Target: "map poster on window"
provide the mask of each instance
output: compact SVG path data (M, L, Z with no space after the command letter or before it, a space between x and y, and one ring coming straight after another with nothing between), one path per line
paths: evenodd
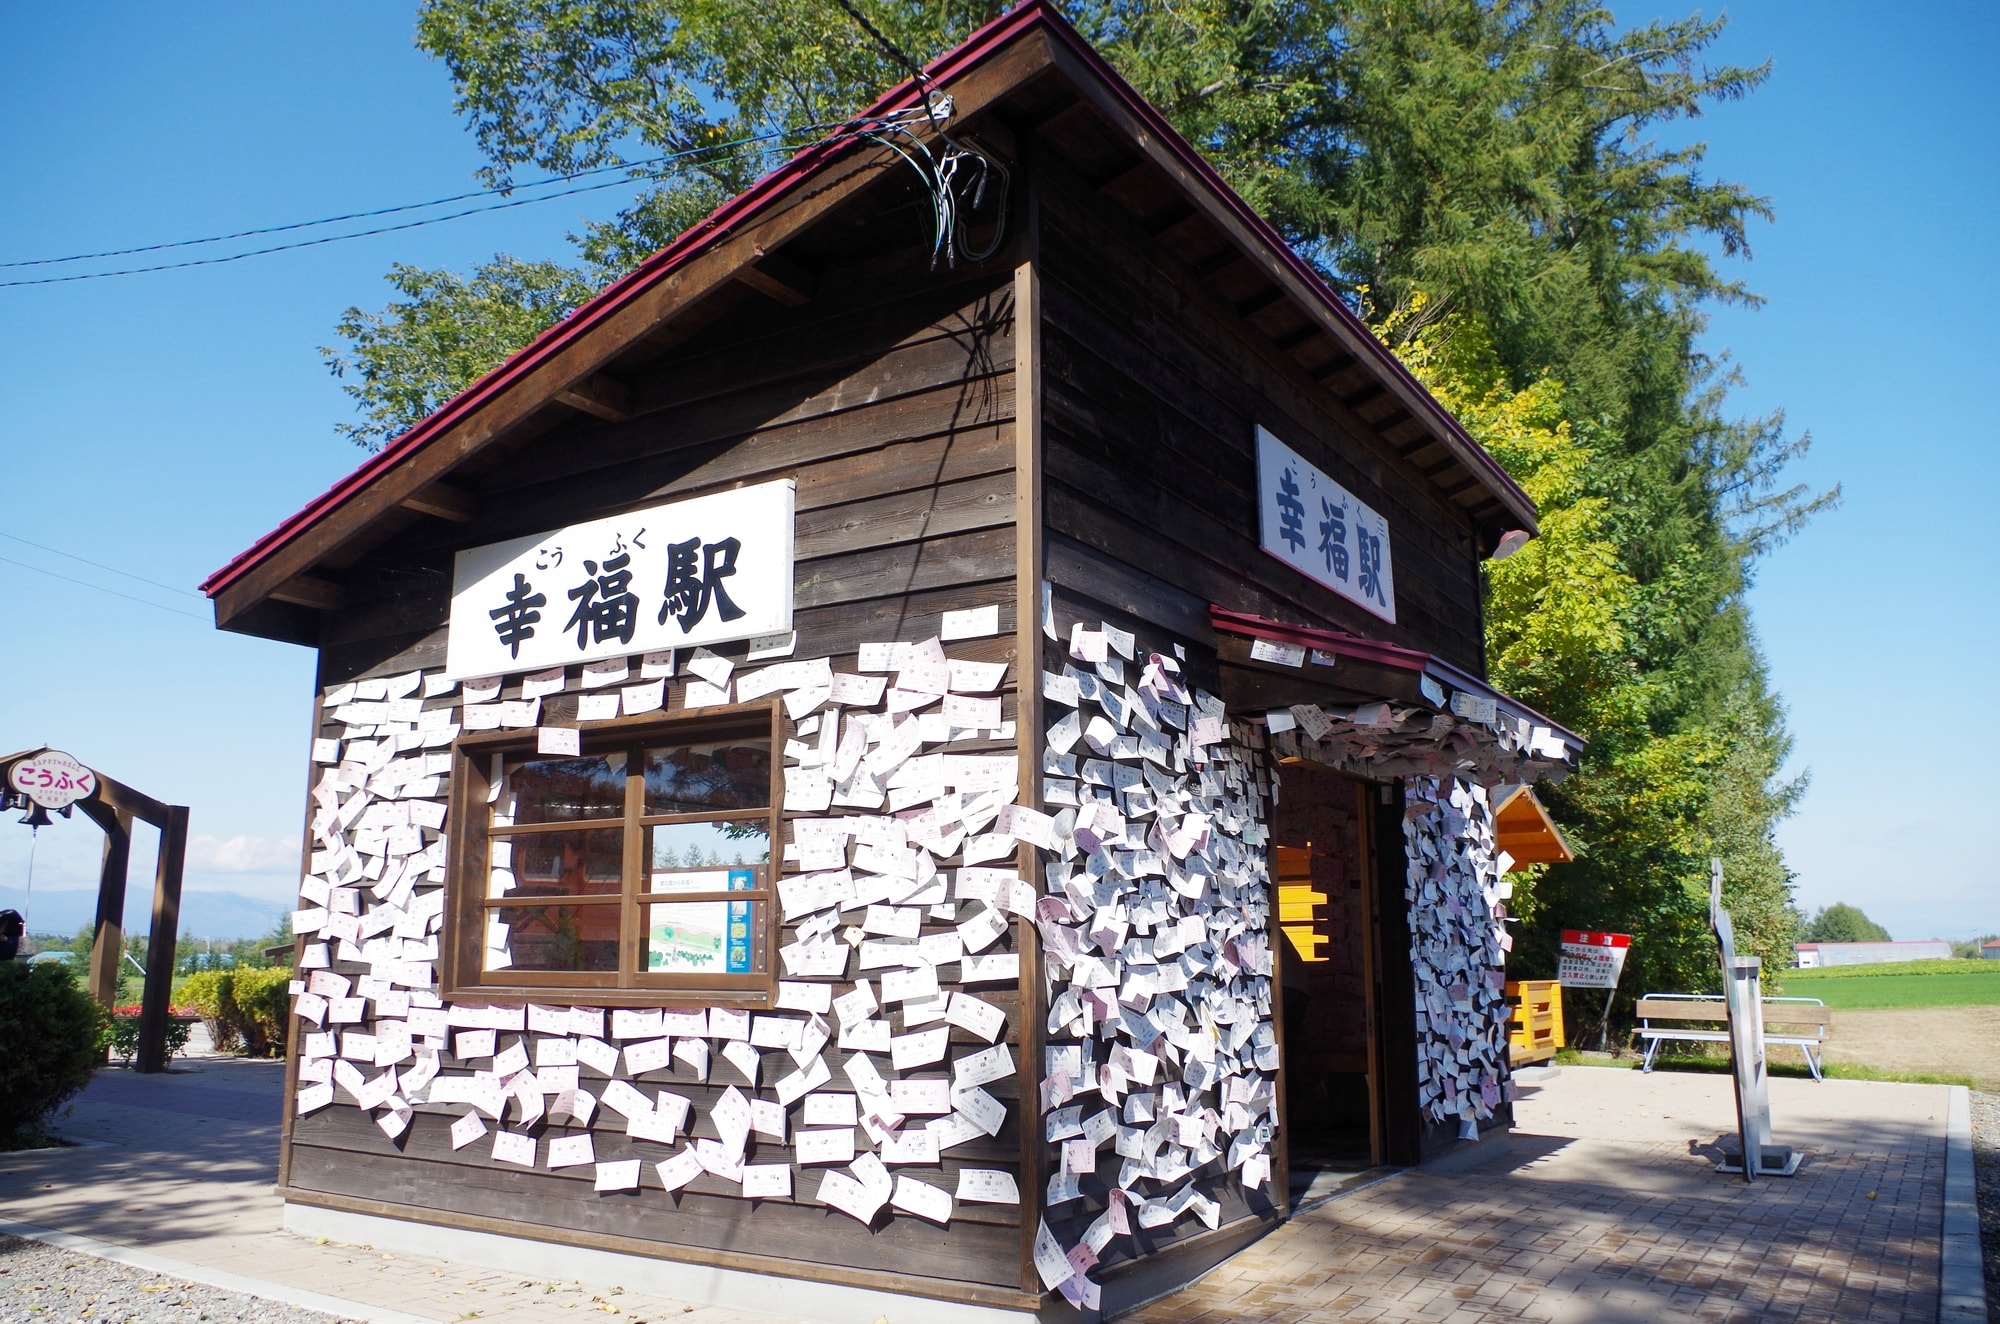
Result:
M751 935L753 906L747 901L691 901L648 905L646 970L655 973L692 974L749 973L752 969ZM750 891L757 886L757 870L751 867L724 870L708 869L670 872L654 871L649 884L654 893L733 891Z
M1394 581L1389 530L1387 520L1259 425L1257 434L1261 548L1301 573L1392 623L1396 621Z
M648 508L460 552L455 559L445 674L466 679L788 632L792 626L794 482L783 480Z

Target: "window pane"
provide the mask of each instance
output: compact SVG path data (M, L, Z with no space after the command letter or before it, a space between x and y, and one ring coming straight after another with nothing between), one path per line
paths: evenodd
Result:
M771 749L769 740L740 740L649 749L645 753L645 813L650 814L696 813L711 809L764 808L770 803Z
M621 817L624 811L625 759L621 753L577 758L539 758L509 763L505 797L513 801L513 822L519 825Z
M648 972L667 974L719 974L752 972L753 966L752 913L755 902L710 901L648 905L646 962Z
M621 829L609 828L562 832L518 834L503 839L512 845L512 865L516 886L505 895L515 899L540 896L618 895L621 890L623 859Z
M685 891L693 888L658 885L659 876L689 871L755 867L770 861L769 820L763 818L747 820L659 825L647 827L650 870L656 880L646 891ZM713 890L722 890L728 884L718 882Z
M505 926L506 960L497 962L492 942L497 929L489 923L486 969L509 968L519 971L566 972L614 972L618 969L619 905L535 905L503 907L494 912Z

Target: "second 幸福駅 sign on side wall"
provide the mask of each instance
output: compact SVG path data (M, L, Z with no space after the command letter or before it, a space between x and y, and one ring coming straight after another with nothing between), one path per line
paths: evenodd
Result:
M1301 573L1393 624L1397 620L1389 529L1385 518L1259 425L1256 431L1261 545L1263 550Z
M795 484L785 479L572 525L544 534L468 549L455 557L446 668L452 678L484 677L659 650L739 640L789 631L792 623Z

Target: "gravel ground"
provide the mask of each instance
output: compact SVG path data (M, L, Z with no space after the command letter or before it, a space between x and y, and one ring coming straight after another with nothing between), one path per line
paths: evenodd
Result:
M2000 1062L1990 1049L2000 1038L2000 1005L1885 1009L1838 1009L1833 1012L1832 1035L1825 1047L1828 1062L1850 1062L1893 1072L1928 1073L1969 1078L1974 1089L2000 1094ZM1795 1049L1774 1051L1774 1061L1796 1061Z
M47 1324L52 1321L131 1322L138 1324L190 1324L197 1321L235 1322L262 1324L335 1324L336 1317L238 1293L180 1281L107 1260L50 1247L36 1242L0 1235L0 1324Z
M1989 1321L2000 1324L2000 1095L1974 1091L1970 1093L1977 1188Z

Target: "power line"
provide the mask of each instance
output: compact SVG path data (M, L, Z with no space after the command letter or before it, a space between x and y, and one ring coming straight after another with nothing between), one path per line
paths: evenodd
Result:
M470 191L417 203L403 204L198 238L148 244L134 247L57 257L0 262L0 269L17 269L127 256L278 233L429 208L480 197L524 191L610 172L637 169L670 161L673 157L658 157L603 166L526 183Z
M202 595L191 590L148 579L130 572L43 544L1 531L0 537L125 577L148 585L205 601Z
M921 89L928 86L929 80L923 69L907 54L886 36L857 8L848 0L836 0L836 4L850 16L878 46L894 61L908 71Z
M127 594L6 557L0 557L0 562L45 575L73 584L178 615L208 623L208 617Z
M436 200L250 230L201 239L167 242L99 253L1 263L0 269L29 267L187 247L262 234L279 233L345 221L427 208L458 200L526 189L616 170L631 170L734 150L795 135L835 130L835 137L864 135L870 126L898 127L905 112L877 118L808 125L774 131L635 162L603 167L506 189L481 190ZM263 247L226 255L105 271L0 282L0 289L74 282L224 264L250 258L402 231L638 182L632 179L619 179L467 209L439 216Z
M74 282L226 264L250 258L419 228L483 213L508 209L628 184L632 181L621 179L572 189L533 198L521 199L398 224L269 246L228 255L99 272L0 282L0 289Z

